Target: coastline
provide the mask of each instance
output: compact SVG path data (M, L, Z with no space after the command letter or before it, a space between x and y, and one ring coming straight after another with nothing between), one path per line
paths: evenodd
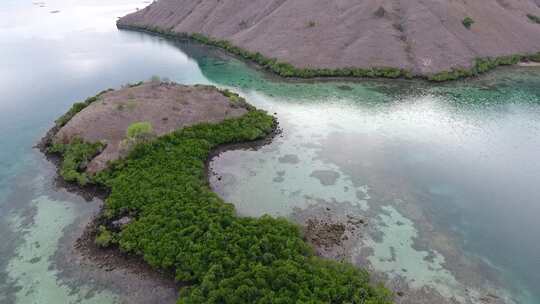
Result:
M521 62L540 62L540 52L531 54L518 54L496 57L476 58L473 63L471 68L456 68L427 75L421 74L413 74L411 71L390 67L355 68L355 67L335 69L299 68L292 65L286 62L281 62L274 58L268 58L258 53L254 53L236 46L226 40L219 40L196 33L192 34L184 33L180 33L155 27L137 25L123 24L117 20L117 28L120 30L126 30L146 33L173 40L178 39L185 39L197 42L202 44L216 47L225 51L229 54L237 57L245 61L255 64L261 68L283 78L312 79L364 79L369 78L392 79L414 79L425 80L431 82L442 82L459 80L478 76L493 70L498 66L517 65Z
M322 203L368 207L372 211L364 216L370 225L361 230L364 241L372 239L382 244L370 243L361 249L376 248L362 256L373 261L371 276L377 279L376 269L388 269L418 282L434 274L448 271L468 288L487 281L525 304L540 303L540 291L535 288L534 234L518 232L535 226L534 213L535 188L533 178L536 172L532 153L539 142L537 123L540 69L530 62L500 67L474 78L442 83L419 79L355 78L351 77L285 78L226 50L187 39L174 40L151 34L116 29L117 18L148 5L118 1L98 3L73 3L60 1L43 5L22 2L6 6L6 13L20 21L32 13L40 20L26 20L24 28L10 27L5 28L7 60L14 69L6 70L6 100L3 123L7 126L1 158L0 195L2 238L0 302L19 303L36 301L96 304L143 301L130 293L149 294L152 289L135 287L138 281L136 271L124 271L135 283L119 273L124 269L99 264L82 255L86 245L105 255L114 250L96 248L91 237L84 239L103 202L96 198L89 202L75 192L80 186L68 183L56 174L59 158L55 155L45 155L33 147L71 105L104 88L118 86L156 75L187 84L212 84L239 92L257 107L276 114L283 132L275 137L271 145L219 152L210 159L210 188L227 202L233 202L239 215L258 217L265 213L290 217L293 208L316 211L310 205L321 200L321 212L336 214L336 209L326 210ZM221 36L211 15L203 32L273 57L276 50L288 49L301 67L300 48L275 44L272 53L236 36ZM147 23L127 17L122 23L156 25L168 30L174 22L146 14ZM276 30L245 31L248 36L264 41L266 35L288 35L287 31ZM398 248L398 255L389 255L410 237L400 233L412 227L418 230L406 251ZM312 33L326 28L318 17L303 10L298 15L318 22ZM322 52L310 42L328 45L332 39L314 40L308 37L305 49ZM500 37L500 48L520 50ZM392 290L408 293L397 288L382 275L381 281ZM437 302L420 299L406 301L396 296L398 303ZM396 211L411 222L391 221ZM220 18L235 26L245 18ZM370 32L376 29L353 23L356 30ZM349 49L363 54L368 42ZM445 263L434 261L432 252L442 253ZM417 252L428 252L427 260L415 259ZM396 208L391 212L377 207L385 203ZM51 4L61 10L61 14L50 14ZM16 81L34 75L34 83ZM350 214L363 214L359 208L345 210ZM173 30L184 32L187 26L178 24ZM528 37L523 31L515 31L522 40ZM475 27L463 34L478 35ZM463 290L441 282L457 293ZM503 169L505 176L489 174ZM423 272L424 265L433 265L432 270ZM476 202L459 209L466 200ZM307 26L307 21L299 20L298 27ZM263 7L246 2L244 7ZM391 21L379 20L381 24L392 25ZM359 60L356 65L367 66L365 61ZM291 33L303 33L290 26ZM215 8L231 4L219 2ZM287 62L289 56L276 56ZM479 26L486 21L475 18ZM510 25L500 19L504 29ZM43 31L43 19L47 24L47 31ZM176 298L162 303L176 303ZM338 173L336 181L330 176Z
M61 126L55 123L38 142L34 147L43 155L47 162L51 163L55 169L53 185L57 189L62 189L80 197L88 204L98 200L98 212L81 223L73 223L71 228L63 237L64 249L55 254L54 261L63 276L73 276L79 279L80 273L75 274L74 268L86 268L83 274L85 279L98 282L99 285L109 284L127 289L121 294L129 299L130 303L163 303L163 299L169 299L171 304L176 302L180 288L187 285L174 281L174 274L169 273L153 268L144 261L143 257L123 252L116 246L108 248L101 248L94 242L98 232L98 228L103 221L103 203L111 191L103 186L92 184L81 185L75 182L68 182L61 176L60 172L62 157L56 153L46 151L56 133L60 130Z
M175 303L181 286L167 273L153 269L144 262L141 257L125 254L115 248L106 249L98 248L94 241L95 227L103 205L102 200L96 199L92 202L96 211L92 217L81 216L79 221L73 223L65 228L65 232L61 239L59 248L52 258L52 263L58 271L58 277L65 278L64 282L73 289L92 281L92 290L101 291L111 290L121 302L138 303L144 304Z
M73 224L73 229L64 237L69 248L65 248L62 253L55 256L55 264L60 265L59 269L62 273L71 271L73 264L94 268L86 272L84 277L94 280L95 275L99 277L98 281L110 282L128 289L132 289L134 285L145 289L147 285L141 286L139 280L143 280L153 287L152 291L158 295L154 302L149 302L147 296L129 295L130 303L163 303L163 298L170 299L172 304L176 302L179 291L184 287L191 286L190 282L177 282L174 278L174 273L170 271L165 271L151 267L141 256L124 252L116 245L105 248L99 247L95 242L98 231L99 225L109 225L103 215L104 208L103 203L110 193L110 189L93 184L81 185L75 182L67 182L60 174L60 169L62 157L56 153L51 153L46 150L52 139L61 127L55 124L39 141L34 147L53 165L56 171L53 185L58 189L63 189L82 198L87 202L91 202L96 199L100 201L99 212L85 223ZM206 180L209 184L208 176L212 174L209 170L208 164L223 152L238 149L257 149L271 142L281 132L276 120L273 131L264 138L253 141L234 144L223 144L212 150L205 164ZM141 291L131 290L137 293Z
M227 272L213 279L216 284L224 284L238 275L253 277L259 276L262 268L268 278L256 281L260 293L249 296L249 299L282 297L286 294L298 299L306 298L324 300L362 297L380 303L391 303L392 292L370 280L369 273L350 264L326 259L315 253L315 243L309 241L298 224L284 218L264 216L260 218L242 217L237 214L233 205L223 201L210 189L208 163L222 151L235 148L261 146L270 141L279 133L276 118L246 104L249 110L245 115L207 124L205 119L193 125L156 138L155 142L138 145L130 155L111 164L110 169L94 177L88 176L88 181L110 188L105 205L101 205L101 211L89 224L75 246L82 256L91 257L105 272L127 267L138 273L156 273L176 283L184 301L205 302L225 290L217 286L212 288L205 287L208 271L212 272L223 263L229 263ZM65 159L58 168L68 165L81 173L81 164L89 162L89 158L77 159L69 151L79 150L80 140L73 141L71 148L69 142L53 144L67 146L66 150L46 149L56 132L60 133L64 130L53 127L41 141L41 151L47 154L58 152ZM283 263L303 273L301 280L305 282L301 291L292 286L278 288L265 282L276 275L295 276L288 270L282 269ZM159 182L161 175L175 177L167 182L177 186L161 190L152 186L150 180ZM345 292L337 294L320 294L320 290L341 286L340 281L352 282ZM165 213L159 218L145 212L143 208L160 212L169 207L178 210L173 213ZM234 104L244 99L229 91L219 91ZM211 229L201 237L190 234L181 235L190 229ZM169 191L169 200L165 197L151 199L148 195L156 191ZM185 223L176 219L182 212L189 214L202 213L191 221L188 214ZM241 292L243 284L227 287L230 292ZM140 190L126 193L125 185L134 186ZM190 247L206 239L209 245ZM149 180L139 174L158 174ZM252 254L263 249L269 251L264 254ZM162 259L163 254L172 254L172 258ZM163 219L174 225L162 225ZM87 192L84 186L75 191ZM171 235L179 235L172 242ZM59 172L65 179L65 170ZM223 243L223 237L232 241ZM236 295L245 300L246 295ZM64 120L56 123L61 127ZM258 250L252 246L262 246ZM248 270L244 265L252 265ZM149 248L143 244L152 244ZM153 229L161 231L156 234Z
M62 126L55 123L38 142L34 147L36 149L43 155L44 155L47 161L53 164L56 169L56 173L54 183L55 187L64 189L67 191L78 195L88 202L92 201L95 198L104 201L109 194L109 190L94 184L81 185L75 182L67 182L60 174L60 170L62 161L62 157L57 153L52 153L47 150L51 143L53 138Z
M112 222L104 216L104 202L110 194L110 190L104 186L93 183L82 185L74 181L66 181L60 173L63 157L58 153L48 151L54 137L67 122L77 113L73 114L64 123L55 123L38 142L34 147L45 157L46 161L52 164L55 168L54 187L58 189L63 189L82 198L87 202L99 201L98 212L85 223L73 224L73 229L63 237L69 240L64 243L70 244L69 248L65 248L62 253L55 256L55 263L63 266L59 268L61 272L70 272L74 264L83 267L90 266L93 270L86 270L92 274L84 274L87 278L93 280L94 276L98 276L100 281L108 281L129 290L133 288L133 282L139 279L150 282L158 296L154 302L149 302L148 296L128 295L130 302L139 303L162 303L163 298L170 298L172 304L177 301L179 292L183 287L191 286L191 282L179 282L175 280L174 272L161 270L150 266L141 255L123 252L117 244L104 248L97 245L95 241L101 225L110 226ZM212 160L223 152L238 149L257 149L271 142L281 131L275 118L272 131L264 138L238 143L220 145L211 151L205 163L205 178L208 185L210 172L208 165ZM171 290L175 291L171 299ZM68 111L63 117L72 112ZM137 289L132 292L140 293ZM245 107L252 107L248 103ZM146 285L140 287L145 289Z

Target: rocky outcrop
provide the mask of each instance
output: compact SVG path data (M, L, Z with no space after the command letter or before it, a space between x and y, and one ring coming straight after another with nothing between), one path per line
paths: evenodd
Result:
M159 0L145 8L122 18L117 22L121 26L151 27L178 33L200 33L213 38L226 40L241 48L289 63L300 68L326 68L335 69L351 67L359 68L392 67L409 70L415 74L428 75L457 68L464 69L473 67L475 58L493 57L540 52L540 25L530 21L526 14L540 15L539 0L343 0L330 1L321 0ZM474 22L470 28L463 25L463 20L469 16Z

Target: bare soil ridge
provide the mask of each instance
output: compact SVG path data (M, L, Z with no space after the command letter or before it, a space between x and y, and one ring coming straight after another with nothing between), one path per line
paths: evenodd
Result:
M126 131L131 124L139 122L149 122L156 136L160 136L181 128L203 122L211 122L216 123L228 118L240 117L247 112L246 105L239 103L232 103L230 99L215 87L202 85L190 86L153 81L126 87L122 89L106 91L93 102L78 113L56 132L52 139L53 143L69 143L75 138L79 138L86 142L105 142L105 149L87 164L87 172L94 173L106 168L108 162L116 160L123 156L127 151L122 150L122 142L126 137Z
M486 0L464 1L386 0L355 1L351 0L330 1L314 0L240 0L230 1L208 0L158 0L147 7L118 20L118 27L151 28L181 34L200 34L216 39L226 40L234 45L251 52L258 52L266 57L289 63L298 68L327 69L360 68L364 69L389 67L409 71L415 75L432 75L447 71L473 69L477 58L494 58L507 56L537 54L540 50L540 25L531 21L528 15L540 16L540 3L536 0ZM468 16L475 22L468 29L462 22Z

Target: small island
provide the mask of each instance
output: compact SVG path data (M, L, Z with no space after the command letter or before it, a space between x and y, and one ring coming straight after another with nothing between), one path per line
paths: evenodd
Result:
M105 188L106 198L104 207L93 228L94 243L99 247L117 250L126 255L139 257L152 267L174 275L175 280L182 283L178 303L360 303L383 304L392 303L392 295L389 290L370 281L368 273L345 262L326 260L316 255L310 237L305 238L301 228L285 219L266 216L255 218L237 216L234 206L225 202L209 188L205 167L212 152L225 145L246 143L271 137L277 126L275 118L251 106L239 95L230 91L202 85L188 86L154 80L126 86L118 90L110 89L73 106L68 112L57 120L55 126L43 140L42 151L60 156L59 173L66 181L81 187L91 185Z

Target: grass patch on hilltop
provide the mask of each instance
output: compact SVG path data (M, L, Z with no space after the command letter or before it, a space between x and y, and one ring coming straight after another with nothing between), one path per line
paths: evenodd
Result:
M237 216L233 205L226 203L210 189L205 176L205 164L212 150L221 145L250 141L264 138L275 129L274 118L262 111L251 110L240 118L229 119L217 124L204 123L182 129L154 140L136 145L126 158L115 162L105 171L98 174L92 181L108 187L111 192L105 204L106 221L110 222L126 214L133 215L135 219L118 231L109 230L105 227L101 227L96 241L100 246L117 245L122 251L139 255L153 267L174 272L176 280L193 284L182 290L178 303L336 303L381 304L391 303L391 294L385 287L371 285L368 273L347 263L325 260L315 256L312 249L303 239L298 226L285 219L266 216L258 218ZM56 150L64 154L64 162L70 158L70 146Z
M92 97L87 98L84 102L78 102L74 103L70 109L63 115L55 121L56 126L60 128L61 127L62 127L78 113L91 104L99 100L100 96L105 93L114 90L112 89L108 89L103 91Z
M471 27L475 22L471 17L465 17L462 22L462 24L463 24L465 28L470 29Z
M145 136L145 135L153 132L153 128L151 123L149 122L137 122L130 124L127 129L126 134L128 138L136 138L141 136Z
M529 19L530 20L535 23L540 24L540 17L535 15L529 14L527 14L527 16Z

